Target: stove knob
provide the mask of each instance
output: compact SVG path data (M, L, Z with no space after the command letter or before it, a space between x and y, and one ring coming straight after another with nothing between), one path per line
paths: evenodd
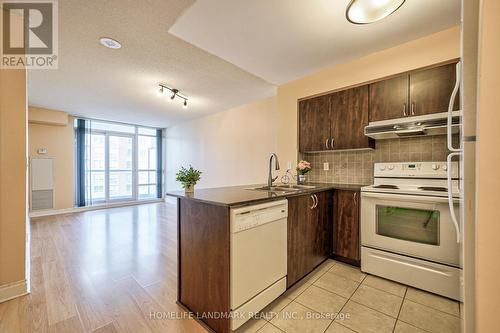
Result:
M444 171L447 171L448 168L447 165L443 165L442 168Z
M433 169L431 170L438 170L439 169L439 165L435 164L432 164L431 168Z
M387 168L383 165L382 165L378 168L382 171L383 171Z
M394 165L389 165L388 168L389 170L393 170L394 169Z

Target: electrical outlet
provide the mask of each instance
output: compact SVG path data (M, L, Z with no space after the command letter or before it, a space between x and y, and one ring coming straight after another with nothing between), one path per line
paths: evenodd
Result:
M292 168L292 163L293 162L289 161L287 163L287 170L291 170Z
M327 171L328 169L329 171L329 164L330 163L327 162L323 163L323 170Z

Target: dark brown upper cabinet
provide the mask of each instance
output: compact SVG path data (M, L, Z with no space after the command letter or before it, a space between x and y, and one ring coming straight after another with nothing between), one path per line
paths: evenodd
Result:
M410 115L420 115L443 112L448 110L450 98L456 82L456 64L454 63L425 70L415 72L410 75L410 100L409 104L410 108ZM454 100L454 110L458 110L459 106L459 97Z
M364 135L364 127L369 123L369 92L368 85L358 87L336 92L331 95L330 102L331 136L330 149L350 149L373 148L373 141Z
M348 149L373 148L373 141L364 135L364 128L368 123L369 118L368 85L367 85L340 91L326 95L305 100L299 102L299 148L301 152L323 151L327 150Z
M390 119L444 112L448 110L449 101L456 81L456 62L431 68L414 71L395 77L370 84L370 122ZM454 105L454 110L458 110L459 104L459 97L457 96Z
M408 74L380 81L370 84L370 122L404 117L408 115L408 100L409 78Z
M299 148L301 152L316 151L321 151L326 149L326 140L329 140L330 136L330 119L329 106L330 96L326 95L305 100L299 101Z

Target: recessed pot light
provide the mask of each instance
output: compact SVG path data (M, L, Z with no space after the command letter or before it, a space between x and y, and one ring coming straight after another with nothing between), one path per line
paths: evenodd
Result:
M380 20L390 15L400 8L404 4L405 0L351 0L347 8L346 13L346 17L349 22L356 24L367 24L375 22Z
M122 47L121 43L114 39L107 37L104 37L100 38L100 43L104 46L111 49L119 49Z

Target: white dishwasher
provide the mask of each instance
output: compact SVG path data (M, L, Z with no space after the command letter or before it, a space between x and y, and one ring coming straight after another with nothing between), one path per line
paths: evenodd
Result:
M230 240L230 287L232 318L230 326L234 330L248 320L250 315L257 313L279 296L286 290L287 258L287 225L288 203L286 199L262 204L231 209L230 218L231 235Z

